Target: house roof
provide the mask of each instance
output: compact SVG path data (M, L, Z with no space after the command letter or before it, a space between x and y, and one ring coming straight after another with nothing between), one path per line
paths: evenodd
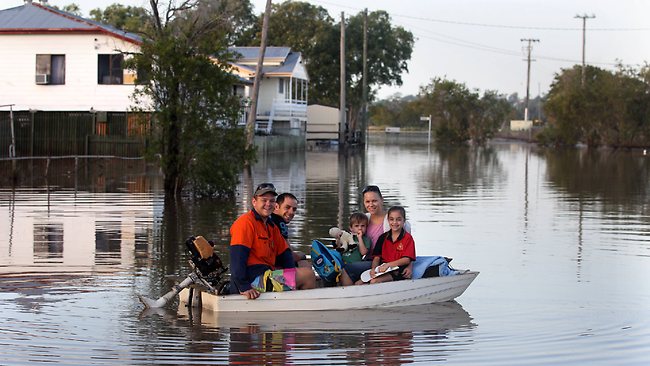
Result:
M266 76L291 76L297 64L301 62L302 57L300 52L294 52L288 47L268 47L265 49L264 60L262 70L262 74ZM259 55L259 47L230 47L229 51L242 56L232 63L235 66L254 74L256 69L257 60Z
M101 33L113 36L135 44L142 44L142 39L139 35L132 33L123 31L111 26L100 23L40 4L30 3L25 3L24 5L0 11L0 34L36 34L59 33Z
M230 47L228 51L242 56L237 61L238 64L249 64L256 65L259 55L260 47ZM266 47L264 55L264 63L273 64L278 64L283 62L291 51L290 47Z

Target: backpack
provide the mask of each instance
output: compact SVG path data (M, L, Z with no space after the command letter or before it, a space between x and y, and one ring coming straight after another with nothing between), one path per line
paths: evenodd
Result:
M338 283L343 267L343 261L341 255L337 251L330 249L324 244L317 240L312 240L311 252L312 266L318 274L325 282L334 283Z

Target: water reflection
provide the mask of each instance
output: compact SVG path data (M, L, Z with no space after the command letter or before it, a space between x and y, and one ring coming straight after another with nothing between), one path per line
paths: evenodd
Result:
M434 154L428 168L422 172L422 183L430 186L425 188L427 192L433 192L437 195L443 196L452 195L461 195L466 191L475 189L476 187L495 186L506 180L506 173L494 146L487 146L460 146L456 147L442 146L436 146Z
M296 312L229 314L188 308L180 304L177 315L195 324L194 342L208 338L213 339L218 332L219 338L228 339L229 362L250 365L300 363L308 361L312 364L330 364L339 362L390 365L397 365L414 362L414 346L430 348L431 355L417 361L445 360L451 352L447 346L436 350L436 343L445 342L451 332L470 331L476 326L467 312L456 301L447 303L379 310L373 309L348 311ZM209 347L204 352L213 352ZM202 350L193 348L196 353Z
M64 364L215 364L241 363L400 364L404 363L491 364L648 364L650 283L650 216L648 212L650 159L632 151L603 152L538 150L525 144L498 143L483 147L432 148L407 143L376 145L343 154L326 150L264 156L243 179L233 200L163 200L160 172L139 161L51 161L49 167L42 161L20 162L15 184L9 173L0 177L0 310L3 326L0 335L1 363L52 362ZM482 275L459 300L472 316L458 304L414 310L336 312L332 314L221 315L175 309L152 315L142 314L136 295L160 296L189 271L183 240L199 233L217 242L216 251L227 260L229 227L236 217L250 208L252 185L271 180L280 191L294 192L300 200L298 215L290 227L291 242L307 252L309 240L327 235L328 228L338 224L353 211L362 210L360 189L369 183L381 186L387 205L403 204L413 225L419 255L450 255L459 268L481 269ZM0 162L3 171L11 171L11 164Z
M570 150L554 151L542 150L537 153L546 160L549 181L558 189L567 192L577 198L588 196L594 199L601 200L606 208L615 210L619 207L624 210L631 208L640 213L650 214L650 158L637 151L580 149L582 150ZM638 205L639 201L642 205Z
M125 159L111 158L101 159L79 158L52 158L44 159L10 161L4 160L0 162L0 170L7 173L0 176L0 187L39 188L50 191L68 189L92 192L112 192L141 193L154 191L162 189L159 169L141 159Z

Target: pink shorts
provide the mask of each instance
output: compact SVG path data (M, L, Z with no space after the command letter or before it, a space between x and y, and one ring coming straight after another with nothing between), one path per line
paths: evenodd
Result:
M296 268L290 268L288 269L268 270L256 278L251 284L251 286L260 292L278 292L296 290Z

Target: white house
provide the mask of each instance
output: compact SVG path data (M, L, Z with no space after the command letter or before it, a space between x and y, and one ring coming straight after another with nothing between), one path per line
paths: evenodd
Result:
M133 103L131 99L134 89L135 72L123 69L124 55L139 50L141 37L43 5L26 1L24 5L0 11L0 49L4 50L0 61L0 104L13 104L13 110L64 111L127 111Z
M139 138L144 135L145 127L139 113L128 113L136 106L133 97L137 73L125 68L125 59L140 51L143 39L138 35L127 32L44 5L27 0L23 5L0 11L0 103L0 158L9 150L8 157L70 155L106 155L137 156L141 154L138 145L121 138ZM243 94L244 86L251 82L241 78L233 86L233 92ZM146 104L138 107L145 110L154 108ZM115 148L118 143L123 148Z
M292 51L289 47L266 47L263 61L263 65L257 105L256 130L263 133L294 134L304 134L307 117L307 107L309 78L303 62L301 53ZM245 79L254 80L256 68L259 57L259 47L231 47L229 51L240 57L232 64L234 73ZM246 96L250 96L250 88Z

